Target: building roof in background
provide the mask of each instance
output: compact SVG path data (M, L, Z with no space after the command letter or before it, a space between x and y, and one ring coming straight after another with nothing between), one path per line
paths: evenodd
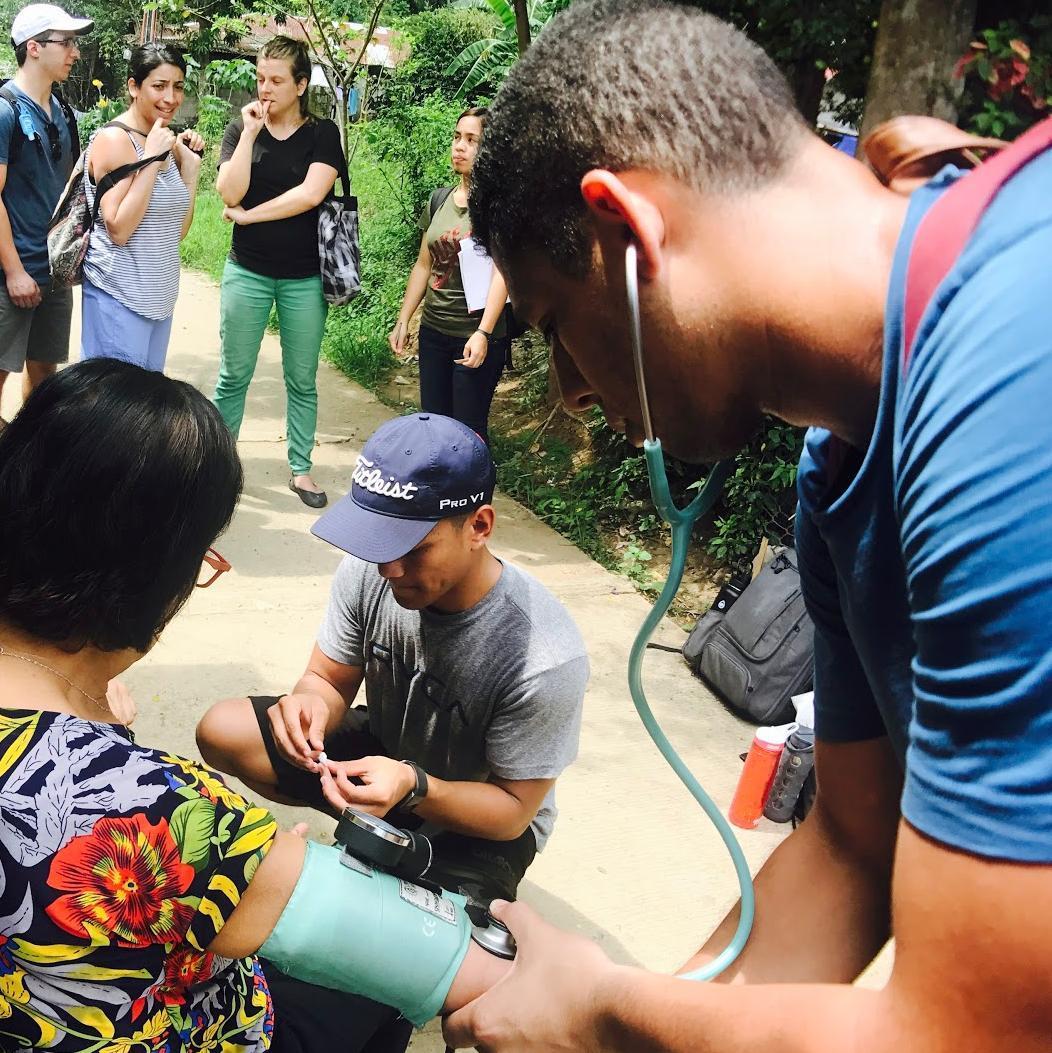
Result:
M280 34L301 40L308 40L309 36L304 27L311 25L311 20L290 16L282 23L271 16L264 18L247 18L248 32L235 44L226 46L223 50L246 56L254 56L268 39ZM393 69L408 58L411 50L408 38L402 33L385 26L377 26L367 47L365 62L367 66ZM346 50L355 58L367 25L351 22L342 22L339 29L358 42ZM178 41L182 35L178 29L165 27L160 36L167 40ZM322 53L317 57L324 62L326 56ZM192 22L187 28L197 28Z

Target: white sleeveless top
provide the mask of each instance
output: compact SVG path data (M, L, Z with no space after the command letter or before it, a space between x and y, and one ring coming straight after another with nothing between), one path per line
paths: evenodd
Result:
M173 158L157 175L149 204L140 224L124 246L116 245L111 241L101 214L91 234L83 268L85 279L137 314L152 320L165 320L173 313L179 289L180 261L179 248L182 225L190 205L190 193L180 175ZM84 182L89 208L94 206L95 186L89 177L86 162ZM128 132L137 155L141 159L144 153L141 137ZM94 134L87 147L89 160Z

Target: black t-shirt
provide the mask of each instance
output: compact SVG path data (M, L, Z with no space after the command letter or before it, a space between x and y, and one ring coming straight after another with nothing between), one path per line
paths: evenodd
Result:
M247 209L279 196L304 182L311 163L324 163L338 170L342 167L342 151L338 129L332 121L309 119L286 140L275 139L264 126L254 142L249 187L240 205ZM286 219L234 227L230 259L246 269L273 278L304 278L320 273L317 234L317 208ZM227 126L221 146L220 164L230 160L238 144L243 128L243 121L238 117Z

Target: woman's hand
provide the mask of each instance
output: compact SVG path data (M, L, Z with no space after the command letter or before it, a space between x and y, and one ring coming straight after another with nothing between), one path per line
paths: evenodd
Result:
M485 361L488 351L488 338L480 331L475 331L465 344L463 357L454 361L457 363L473 369L480 367Z
M144 145L145 156L151 157L171 151L175 145L176 137L163 123L159 118L147 136Z
M408 340L408 323L399 320L389 334L389 345L393 353L397 357L403 357L406 352Z
M244 128L244 132L254 139L264 127L271 103L267 101L254 100L242 108L241 112Z
M237 225L250 225L252 221L249 217L248 211L239 205L224 207L222 217L224 221L233 223Z
M199 174L205 145L204 139L194 130L186 130L179 135L174 144L174 154L180 173L185 180L195 180Z

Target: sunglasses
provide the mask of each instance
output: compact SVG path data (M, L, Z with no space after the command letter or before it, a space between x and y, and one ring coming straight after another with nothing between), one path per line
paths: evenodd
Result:
M203 581L199 580L196 584L195 588L208 588L223 574L231 570L231 564L213 548L209 548L203 558L202 574L207 573L204 569L205 565L212 568L213 573Z

